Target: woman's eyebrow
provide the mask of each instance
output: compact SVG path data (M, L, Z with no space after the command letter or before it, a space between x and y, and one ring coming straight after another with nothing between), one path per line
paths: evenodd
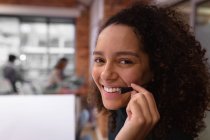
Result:
M137 57L139 57L139 54L134 52L124 51L120 51L122 52L117 52L116 55L129 55Z
M104 52L98 51L93 51L93 55L102 55L103 53Z
M121 52L117 52L113 54L117 56L124 55L128 55L136 57L139 57L139 54L134 52L126 51L119 51ZM103 52L101 51L95 51L94 50L93 55L103 55Z

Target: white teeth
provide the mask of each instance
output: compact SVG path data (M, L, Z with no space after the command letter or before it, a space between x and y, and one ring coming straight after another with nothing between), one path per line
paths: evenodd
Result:
M112 88L104 87L104 90L107 92L111 93L120 91L120 88Z

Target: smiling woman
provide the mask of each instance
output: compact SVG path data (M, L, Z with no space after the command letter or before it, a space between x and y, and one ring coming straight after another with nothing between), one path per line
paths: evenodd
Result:
M136 3L132 6L125 9L110 18L102 27L98 37L95 49L93 53L94 62L92 71L93 83L93 92L90 93L90 101L96 105L100 111L109 112L109 121L108 136L109 140L173 140L191 140L197 136L204 126L203 119L210 100L209 91L210 91L209 70L207 66L207 60L205 57L205 50L201 47L200 43L196 41L194 36L189 33L188 26L182 23L177 13L168 9ZM120 87L128 87L134 90L121 94Z
M118 109L127 105L130 99L130 94L126 94L122 95L119 94L119 90L115 90L120 87L128 87L131 83L135 83L141 85L151 81L152 77L152 73L149 66L149 62L148 55L142 50L144 49L139 48L140 44L135 34L130 27L123 25L111 25L105 29L100 33L94 53L94 64L92 74L93 78L101 93L103 103L105 107L109 109L114 110Z

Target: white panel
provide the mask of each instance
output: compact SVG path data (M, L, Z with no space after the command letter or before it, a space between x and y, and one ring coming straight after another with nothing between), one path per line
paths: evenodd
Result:
M1 96L0 99L0 139L3 140L75 140L75 97L72 95L48 95L26 96L14 96Z

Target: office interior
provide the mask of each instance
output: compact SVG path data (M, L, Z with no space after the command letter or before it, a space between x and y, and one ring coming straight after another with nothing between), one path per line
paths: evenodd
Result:
M0 0L0 88L0 99L6 107L1 109L7 109L7 104L11 103L10 99L17 103L30 101L39 103L39 105L33 104L33 109L38 110L43 107L39 106L42 101L49 101L49 106L53 106L55 102L55 98L59 99L58 103L67 103L63 107L67 109L70 105L73 113L67 112L62 115L73 115L72 119L76 121L71 125L75 128L70 135L75 135L73 136L58 137L40 138L41 139L55 140L62 139L76 139L76 134L78 130L78 124L81 114L85 115L88 110L89 117L84 124L82 129L79 135L87 135L94 140L105 140L99 130L98 132L94 108L89 108L86 101L89 88L89 82L91 79L90 72L92 64L91 54L95 46L96 39L100 26L107 18L136 0L56 0L52 1L34 0ZM191 26L190 30L194 33L196 37L207 50L207 55L210 59L210 0L144 0L145 3L150 3L165 7L170 7L175 9L183 15L183 20ZM3 68L8 58L9 54L13 54L17 56L17 60L15 64L20 72L25 81L16 83L19 92L15 93L11 92L11 87L8 82L4 78L2 74ZM65 72L66 78L56 91L46 92L47 83L51 72L55 66L56 62L63 57L68 58L68 63ZM199 137L202 140L208 140L210 137L210 114L208 114L205 120L207 127ZM0 128L0 139L5 132L3 128ZM66 102L66 98L70 100L73 105ZM3 140L10 140L9 136L5 139ZM68 123L68 118L63 119ZM63 127L63 129L69 129L69 127ZM19 137L24 140L25 137ZM9 121L13 121L11 117ZM42 113L48 111L44 110Z

